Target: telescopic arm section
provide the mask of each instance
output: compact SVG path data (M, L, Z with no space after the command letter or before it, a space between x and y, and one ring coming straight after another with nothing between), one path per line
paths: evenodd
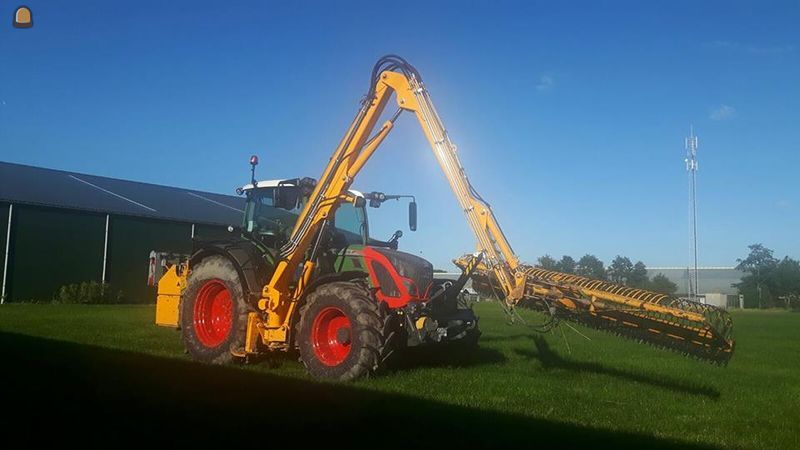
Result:
M459 203L476 238L478 252L484 255L483 263L494 273L503 297L509 305L514 305L523 295L524 275L517 270L519 262L501 229L490 206L477 192L471 184L464 169L459 160L456 147L449 138L447 131L432 102L429 93L420 79L415 76L407 78L390 73L383 74L390 81L398 92L409 90L414 101L410 101L403 96L398 95L401 108L414 112L430 144L435 156Z

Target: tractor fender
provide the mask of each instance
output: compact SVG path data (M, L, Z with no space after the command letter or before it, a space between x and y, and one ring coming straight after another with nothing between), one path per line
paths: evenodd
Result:
M368 278L368 273L361 271L344 271L323 275L318 277L309 283L307 287L304 289L299 301L302 304L307 296L320 286L331 282L350 281L361 278Z
M226 243L210 243L204 244L191 255L189 262L190 268L206 257L217 255L227 258L233 263L243 283L243 291L247 299L252 302L256 302L260 298L263 286L267 281L273 270L273 266L266 260L260 250L248 242L239 242L234 244Z

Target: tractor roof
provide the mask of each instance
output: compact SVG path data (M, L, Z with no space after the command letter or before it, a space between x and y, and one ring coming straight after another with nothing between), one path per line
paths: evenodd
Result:
M265 188L276 187L280 185L287 186L292 186L296 185L292 182L296 179L275 179L271 180L261 180L256 182L255 186L251 183L246 184L240 188L242 192L246 192L255 188ZM363 192L351 189L347 191L354 196L364 197Z

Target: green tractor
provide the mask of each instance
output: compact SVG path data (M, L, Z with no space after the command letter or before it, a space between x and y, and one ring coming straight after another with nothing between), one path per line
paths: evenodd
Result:
M386 242L370 236L367 207L378 208L388 200L408 199L408 228L414 232L417 226L417 203L411 195L389 195L379 192L365 193L349 190L350 201L341 203L329 225L322 228L306 257L315 260L315 272L300 302L300 315L294 325L290 348L297 349L304 364L313 376L341 379L357 378L375 371L398 349L426 344L439 345L458 341L460 347L476 347L479 338L478 319L464 298L464 287L468 278L467 272L457 280L435 279L432 264L423 258L397 250L402 233L399 229ZM189 271L175 271L172 278L165 276L159 284L159 309L162 316L170 316L169 308L175 308L175 320L160 320L159 324L180 327L187 350L195 359L207 362L222 363L247 356L243 352L248 314L255 311L263 287L269 280L280 257L280 249L286 242L317 181L311 178L251 182L236 191L247 198L242 227L229 227L231 238L197 243L188 262ZM369 329L374 336L364 339L359 338L359 329ZM176 281L183 286L170 295Z

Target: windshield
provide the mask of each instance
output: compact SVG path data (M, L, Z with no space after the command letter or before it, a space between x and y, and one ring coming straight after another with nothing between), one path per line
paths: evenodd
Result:
M254 189L248 193L248 200L245 213L244 228L249 232L263 234L288 234L294 226L303 206L303 199L298 199L293 208L289 209L280 208L276 206L277 195L295 194L299 188L292 186L281 186L280 188L276 187Z

